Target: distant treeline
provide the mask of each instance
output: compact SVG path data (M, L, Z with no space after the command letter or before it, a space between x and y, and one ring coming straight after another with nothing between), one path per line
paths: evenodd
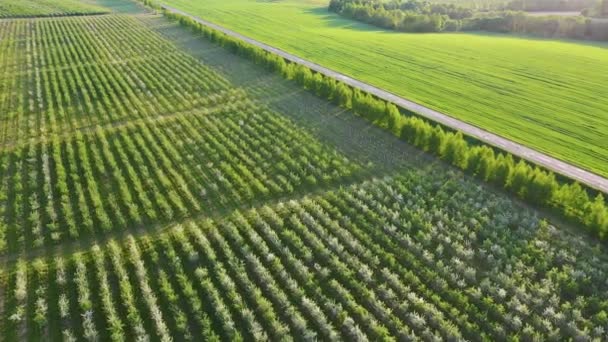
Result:
M479 11L497 11L510 10L519 11L542 12L581 12L582 10L596 6L601 0L432 0L430 1L456 4L459 6L470 8Z
M444 32L467 31L486 31L504 33L515 33L535 35L545 37L553 37L579 39L608 40L608 22L595 20L581 16L532 16L520 11L477 12L472 9L451 4L436 4L425 1L407 0L395 0L388 2L377 0L331 0L329 10L345 17L361 21L384 28L406 32Z
M577 11L579 12L587 8L595 6L597 0L513 0L508 2L507 2L502 6L495 8L498 10L530 11L557 11L564 12Z
M608 206L601 192L596 192L583 187L578 183L556 178L555 174L522 160L518 160L510 154L472 140L465 138L461 132L454 132L438 124L430 122L411 112L403 112L393 104L351 87L342 82L314 71L305 66L287 61L280 56L201 24L186 16L164 11L167 17L178 20L182 25L190 28L217 44L295 82L311 92L353 112L408 142L477 178L513 194L530 204L551 209L558 214L586 228L592 233L602 239L608 238ZM151 0L141 0L153 8L161 9ZM595 196L589 195L595 192Z
M600 17L607 18L608 16L608 0L603 0L598 2L597 2L595 6L592 6L582 11L585 16L594 17Z

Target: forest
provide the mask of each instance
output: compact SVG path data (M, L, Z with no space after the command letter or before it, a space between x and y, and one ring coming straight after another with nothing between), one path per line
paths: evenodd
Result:
M384 28L406 32L444 32L467 31L483 31L534 35L544 37L579 39L608 40L608 23L583 16L563 16L551 15L533 16L528 14L523 10L546 10L553 7L545 7L543 3L521 6L514 2L506 6L503 10L481 11L453 4L443 4L424 1L412 0L386 2L375 0L330 0L328 10L349 18L361 21ZM591 13L596 10L593 4L580 11ZM607 1L603 0L601 13L605 13Z

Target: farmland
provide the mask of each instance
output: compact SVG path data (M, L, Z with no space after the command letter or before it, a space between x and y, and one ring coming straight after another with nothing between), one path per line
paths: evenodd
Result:
M49 16L72 15L94 14L107 13L109 9L76 0L5 0L0 3L0 18L17 17L32 17Z
M170 0L165 3L345 74L379 87L526 145L605 176L608 175L607 102L602 100L608 92L608 56L605 44L591 44L523 38L494 34L417 34L395 33L341 18L327 11L327 1L293 1L267 2L240 0L223 1L217 0L194 1Z
M151 35L144 25L127 16L103 16L29 22L15 20L4 32L22 32L33 37L5 49L6 56L3 60L32 70L14 70L6 67L5 101L7 114L2 122L2 141L7 149L0 155L6 197L0 246L7 246L6 240L21 242L10 245L16 249L44 244L158 220L166 220L230 203L250 202L255 198L294 192L300 188L352 176L358 167L298 131L296 127L276 114L253 104L242 91L231 87L227 81L156 35ZM69 37L74 40L69 49L51 43L62 37ZM129 29L128 41L119 46L118 32ZM25 56L19 46L32 52ZM8 42L19 42L9 36Z
M158 14L115 0L99 1L131 14L0 20L0 194L0 340L131 341L352 340L599 340L608 339L608 248L581 229L521 203L508 194L486 185L338 106Z
M374 180L319 195L243 211L235 211L218 220L187 221L158 236L135 238L128 235L122 242L110 241L104 246L94 245L89 252L25 262L18 260L5 281L6 339L83 336L87 339L128 340L147 338L170 340L171 336L215 340L321 339L328 340L454 339L493 340L514 337L555 340L586 337L605 338L606 310L606 254L540 220L534 213L516 208L509 200L479 190L466 182L410 173L402 176Z

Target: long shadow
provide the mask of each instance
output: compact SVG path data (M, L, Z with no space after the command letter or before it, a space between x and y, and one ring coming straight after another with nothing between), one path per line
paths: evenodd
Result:
M379 27L354 20L342 17L339 15L329 11L326 7L316 7L314 8L310 8L303 10L303 13L313 15L317 17L322 20L325 26L333 28L341 28L350 30L370 32L378 32L395 33L395 31L389 30L384 29Z
M150 10L139 3L133 0L88 0L92 3L96 5L108 8L114 13L123 14L129 14L133 15L140 14L150 13Z

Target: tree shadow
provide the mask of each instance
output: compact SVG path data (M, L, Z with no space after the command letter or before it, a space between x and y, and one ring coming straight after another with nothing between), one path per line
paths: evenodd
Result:
M395 31L388 30L368 24L354 20L350 19L344 18L337 14L329 11L326 7L316 7L314 8L310 8L303 10L303 13L310 14L315 16L319 19L322 20L326 27L347 29L359 31L372 32L381 32L392 33Z

